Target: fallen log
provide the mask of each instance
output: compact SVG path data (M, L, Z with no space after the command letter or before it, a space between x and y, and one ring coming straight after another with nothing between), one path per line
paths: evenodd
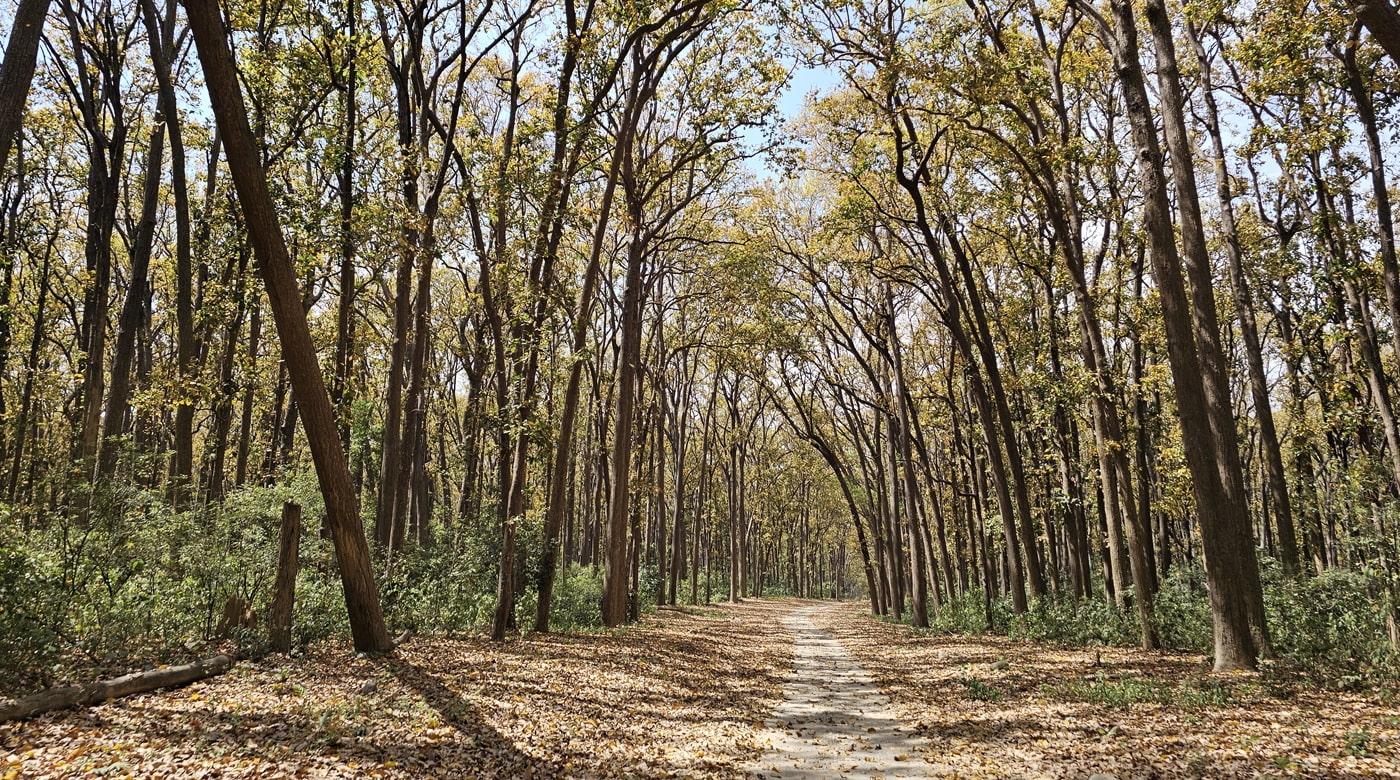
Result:
M78 686L68 686L46 690L23 698L0 700L0 721L22 719L54 710L72 707L85 706L156 689L182 686L227 671L237 659L229 655L220 655L181 665L134 673Z

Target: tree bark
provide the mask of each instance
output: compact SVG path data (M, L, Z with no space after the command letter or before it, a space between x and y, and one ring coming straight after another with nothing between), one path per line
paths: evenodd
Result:
M1279 532L1281 563L1285 573L1291 576L1298 572L1299 562L1292 508L1262 355L1262 348L1252 295L1244 275L1243 258L1235 217L1232 191L1211 77L1211 64L1193 27L1188 23L1186 28L1188 41L1195 53L1200 74L1202 101L1205 108L1206 129L1211 140L1217 192L1221 207L1221 221L1225 236L1230 278L1239 329L1244 348L1255 415L1265 462L1267 479ZM1393 241L1384 240L1383 244L1390 247L1390 270L1394 270L1395 260ZM1382 173L1382 189L1378 190L1378 198L1385 198ZM1373 149L1373 163L1379 163L1377 150ZM1387 199L1383 211L1388 219L1389 211Z
M175 277L176 363L179 385L175 411L172 498L176 508L184 507L190 495L193 476L193 431L194 409L191 387L199 358L199 347L194 329L193 272L190 214L185 150L176 94L171 71L174 52L175 1L170 0L164 24L157 17L154 0L141 0L142 15L150 44L153 68L157 82L159 111L169 137L171 177L176 226Z
M183 0L203 68L212 107L225 144L228 162L263 277L310 448L326 506L327 518L337 555L355 647L362 651L387 651L392 647L383 616L345 453L340 444L335 416L312 342L298 284L260 162L216 0Z
M1214 628L1214 665L1217 672L1254 668L1257 653L1239 568L1252 557L1252 545L1247 552L1239 549L1238 524L1248 524L1247 514L1235 495L1227 494L1221 482L1220 449L1209 404L1220 399L1207 399L1191 312L1174 236L1161 151L1140 65L1136 23L1130 0L1112 0L1113 50L1116 68L1132 130L1145 197L1143 216L1167 337L1168 355L1177 395L1177 410L1197 507L1205 553Z
M1189 283L1190 308L1213 439L1214 457L1224 495L1231 508L1221 516L1223 531L1234 536L1234 556L1230 561L1232 580L1244 605L1257 654L1270 655L1271 647L1237 437L1238 433L1215 305L1213 275L1201 216L1192 149L1185 119L1185 101L1175 51L1175 43L1164 0L1147 0L1145 10L1154 41L1164 134L1169 150L1180 224L1181 256Z
M98 474L105 479L111 477L116 469L122 438L129 430L129 404L132 381L131 371L137 333L147 315L146 309L149 269L154 238L166 127L161 123L152 132L145 163L141 216L133 242L131 271L126 295L119 319L100 452Z
M6 168L9 154L24 118L24 107L36 66L38 50L50 0L20 0L14 14L14 22L5 50L3 63L0 63L0 105L7 109L0 113L0 172Z
M279 553L272 600L268 610L269 645L273 652L287 653L290 649L296 578L298 571L301 524L301 506L295 502L287 501L283 505L279 538Z
M229 655L220 655L186 664L130 674L107 680L82 685L51 689L28 697L0 701L0 721L23 719L58 709L85 706L156 689L177 687L225 672L233 665L236 659Z
M892 293L887 283L884 291L893 380L891 389L897 411L897 417L891 418L891 434L897 441L891 441L891 448L897 452L902 465L905 517L909 536L911 553L912 607L914 626L922 629L929 627L928 600L928 554L918 522L919 496L910 437L910 414L908 394L905 381L902 353L897 327Z
M1395 63L1400 64L1400 14L1389 0L1348 0L1359 21L1365 26L1375 40L1380 44Z

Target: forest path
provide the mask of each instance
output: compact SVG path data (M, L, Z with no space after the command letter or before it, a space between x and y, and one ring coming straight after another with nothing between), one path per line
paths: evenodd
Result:
M926 743L914 735L913 730L901 722L867 670L856 661L839 639L816 625L812 617L835 606L824 604L797 609L782 618L782 625L795 637L793 672L784 687L784 700L770 716L764 734L771 746L750 770L759 778L860 778L929 777L936 773L923 759L918 749Z

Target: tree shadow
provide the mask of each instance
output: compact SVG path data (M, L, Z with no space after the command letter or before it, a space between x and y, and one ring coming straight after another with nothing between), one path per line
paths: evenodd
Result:
M526 753L484 720L467 698L453 689L432 672L403 658L391 657L385 660L385 668L403 685L415 693L438 713L443 723L450 724L478 750L490 758L492 769L503 772L502 776L525 778L551 778L563 776L563 769L555 763Z

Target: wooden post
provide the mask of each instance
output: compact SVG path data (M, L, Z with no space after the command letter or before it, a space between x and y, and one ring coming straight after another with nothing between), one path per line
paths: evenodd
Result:
M301 506L293 501L286 501L282 511L278 563L272 600L269 612L269 639L271 651L287 653L290 649L291 629L295 588L298 566L301 529Z

